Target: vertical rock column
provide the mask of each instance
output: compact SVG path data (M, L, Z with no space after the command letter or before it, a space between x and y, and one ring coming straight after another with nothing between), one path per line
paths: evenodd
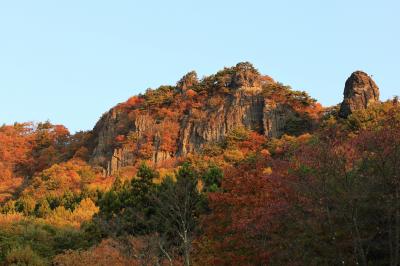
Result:
M361 71L357 71L352 73L350 77L346 80L344 91L344 99L341 105L339 113L340 117L347 118L353 111L367 108L369 104L379 101L379 88L369 75Z

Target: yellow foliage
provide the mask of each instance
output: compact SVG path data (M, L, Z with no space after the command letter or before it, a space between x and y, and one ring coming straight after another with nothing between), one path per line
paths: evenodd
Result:
M259 152L265 157L269 157L271 155L269 151L267 149L263 149Z
M299 145L302 143L305 143L311 140L312 137L313 136L307 133L296 137L297 136L284 135L279 139L271 139L271 140L268 144L270 152L275 154L279 154L287 151L295 149Z
M159 172L159 177L153 181L155 182L153 183L160 184L167 176L171 177L174 177L175 175L175 170L172 168L161 168L156 170Z
M96 214L99 210L99 209L94 203L91 199L87 198L81 201L77 208L73 211L72 215L73 220L80 223L80 224L85 221L89 221L95 213Z
M103 186L95 184L101 184L104 179L100 173L96 171L90 166L87 163L77 159L73 159L64 163L56 164L36 175L32 180L30 184L23 192L24 195L28 195L37 200L44 198L49 195L56 196L62 196L66 190L68 190L74 193L78 193L86 188L95 189ZM109 184L102 187L108 188Z
M94 214L95 214L100 210L94 203L91 199L87 198L82 200L78 206L76 207L74 211L67 210L64 206L60 206L50 213L50 215L43 220L48 223L55 226L61 227L66 226L70 226L74 227L79 228L83 222L91 220Z
M272 168L270 167L266 167L268 168L263 168L262 171L262 173L268 175L272 174Z
M224 153L224 159L228 161L229 162L238 162L244 159L245 156L244 155L240 150L226 150Z
M2 227L6 227L4 226L12 224L18 222L19 222L25 219L25 218L22 213L9 213L5 214L0 214L0 226Z

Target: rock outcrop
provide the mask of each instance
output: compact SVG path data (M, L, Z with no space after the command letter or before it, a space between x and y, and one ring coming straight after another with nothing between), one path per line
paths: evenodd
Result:
M242 127L264 133L263 122L263 111L265 103L264 99L260 94L253 95L249 95L243 90L239 90L223 99L221 104L207 110L205 110L205 120L193 119L193 114L184 115L181 120L177 155L182 156L194 152L199 151L204 144L208 142L217 142L223 140L228 133L235 128Z
M355 110L366 109L370 103L379 101L379 89L378 87L369 75L361 71L356 71L348 78L345 84L344 93L344 99L341 105L339 113L340 117L346 118Z
M314 108L314 102L305 94L294 94L288 87L275 83L270 77L261 75L248 63L240 63L236 67L224 69L216 74L199 81L195 72L191 72L183 77L175 87L166 86L129 101L134 103L134 106L127 103L121 104L112 109L102 117L93 130L91 163L103 167L107 176L115 173L122 167L131 166L143 159L150 160L156 165L171 158L182 157L199 151L208 143L216 143L221 141L233 130L240 127L255 131L266 136L273 138L282 136L290 126L290 121L300 121L299 106L305 106L309 109Z
M264 134L270 137L279 137L283 135L286 131L288 122L295 117L295 112L291 106L283 104L277 104L272 102L268 102L270 103L265 104L263 110L263 122Z

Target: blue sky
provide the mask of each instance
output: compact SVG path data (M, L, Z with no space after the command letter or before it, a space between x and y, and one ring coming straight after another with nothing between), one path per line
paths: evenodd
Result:
M41 121L49 119L54 123L65 124L71 131L91 129L100 116L111 107L133 95L163 84L175 84L178 79L190 70L196 70L199 76L208 75L241 61L250 61L263 73L296 89L305 90L324 105L331 105L340 102L345 81L352 71L360 69L372 74L381 89L381 95L384 100L400 93L399 71L400 67L400 2L384 0L278 1L235 0L163 1L131 1L69 0L62 1L0 0L0 124L27 121Z

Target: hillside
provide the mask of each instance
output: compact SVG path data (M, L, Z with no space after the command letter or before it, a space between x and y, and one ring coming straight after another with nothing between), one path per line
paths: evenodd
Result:
M0 126L0 265L340 265L398 265L400 261L400 193L399 179L400 169L400 108L397 97L381 102L379 88L369 75L361 71L353 72L345 83L342 102L335 106L324 107L305 92L294 90L261 73L247 61L200 79L194 71L188 73L174 85L163 86L132 97L103 114L91 131L72 134L63 126L49 123L18 123Z
M284 134L297 135L314 130L324 109L304 92L293 91L290 87L277 83L267 76L263 76L249 63L239 63L235 67L227 68L211 76L198 80L196 73L192 71L186 75L174 86L162 86L158 89L146 91L144 95L134 96L124 103L118 105L105 114L96 125L91 138L92 152L90 160L93 164L101 166L106 169L107 175L113 175L125 167L135 165L142 160L149 160L155 165L160 165L164 162L183 157L189 154L201 152L204 145L223 141L230 132L240 127L256 132L269 138L275 138L280 137Z

